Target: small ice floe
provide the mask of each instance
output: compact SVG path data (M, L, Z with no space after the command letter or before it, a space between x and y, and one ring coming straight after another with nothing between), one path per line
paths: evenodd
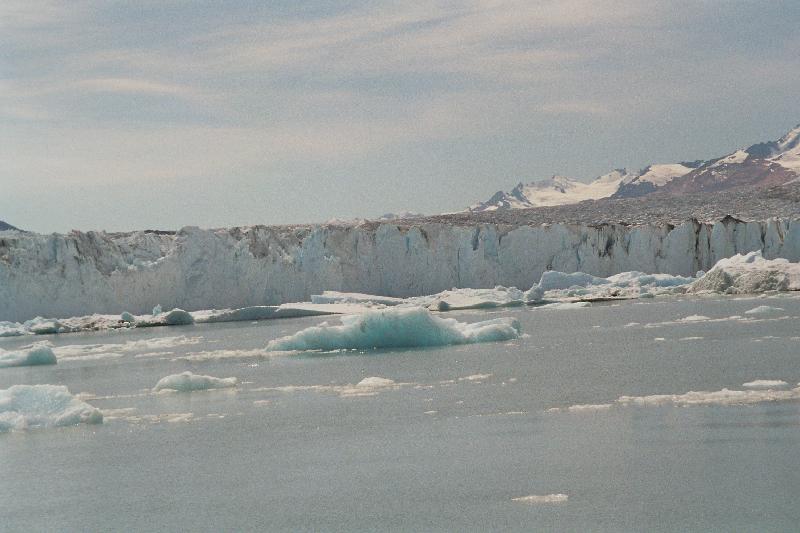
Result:
M161 337L115 343L67 345L52 348L59 361L64 362L68 361L97 360L109 358L119 358L126 354L141 352L136 356L143 356L149 353L163 354L165 349L181 346L198 344L202 341L202 337L189 337L183 335L177 336Z
M216 361L230 359L262 359L276 355L263 349L243 350L226 350L218 350L195 352L191 352L184 356L176 357L175 360L183 360L195 362L199 362Z
M710 318L706 316L702 315L691 315L680 319L678 319L678 322L697 322L706 321L710 320Z
M235 377L223 378L219 378L211 376L193 374L190 370L182 373L167 376L159 380L152 391L172 390L174 391L185 392L203 390L235 387L239 381Z
M566 310L575 309L585 308L591 306L591 303L587 301L578 301L576 302L557 302L541 305L536 308L539 309Z
M349 398L370 396L374 396L382 392L392 390L397 390L403 387L414 386L418 384L412 383L399 383L391 379L375 376L367 377L355 384L337 385L332 384L326 385L288 385L276 387L266 387L254 390L259 391L275 391L287 393L292 393L304 391L310 391L326 393L334 393L343 398Z
M779 389L787 387L788 383L782 380L765 380L756 380L749 382L743 384L742 386L749 389Z
M11 351L6 351L0 348L0 368L24 366L48 365L57 363L57 359L49 343L43 342L24 347Z
M548 409L547 412L577 412L595 410L605 410L614 407L638 407L675 406L681 407L714 405L721 406L728 406L749 405L768 402L795 402L800 401L800 383L796 388L786 389L789 384L780 380L757 380L743 384L744 390L731 390L726 388L716 391L692 391L681 394L661 394L641 396L621 396L610 404L587 405L576 405L565 407Z
M604 411L610 409L612 406L612 404L604 403L606 404L580 404L574 405L564 408L554 408L547 410L550 412L566 411L567 412L591 412Z
M268 351L288 351L389 348L432 346L500 341L518 338L520 334L520 323L514 318L501 318L473 323L463 323L451 318L442 318L423 308L399 308L395 307L340 317L342 324L337 326L323 325L310 327L289 336L270 341L267 346Z
M532 504L547 504L564 503L568 501L568 494L556 493L555 494L539 495L530 495L516 498L512 498L512 501L521 503Z
M765 305L761 305L747 311L745 311L745 314L750 315L767 314L779 312L784 311L784 309Z
M100 410L73 396L65 386L46 385L15 385L7 389L0 389L0 432L16 430L77 425L82 423L89 424L95 424L103 422L103 415Z
M363 379L353 387L342 387L337 390L340 396L345 397L372 396L382 390L398 388L395 380L374 376Z
M458 378L458 381L481 382L486 380L492 376L492 374L474 374L464 377Z

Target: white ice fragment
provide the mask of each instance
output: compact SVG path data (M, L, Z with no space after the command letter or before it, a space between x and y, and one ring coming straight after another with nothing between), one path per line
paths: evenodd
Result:
M522 497L512 498L512 501L521 503L534 504L563 503L568 501L568 495L560 493L555 494L539 495L531 495Z
M134 316L130 313L126 311L121 314L120 319L125 322L134 323L136 320Z
M361 380L356 386L360 388L368 388L372 389L377 388L381 388L394 386L396 384L394 380L389 379L380 377L368 377Z
M750 382L744 383L742 386L749 389L767 389L765 390L780 388L784 388L788 386L788 383L782 380L755 380Z
M152 315L155 316L160 314L163 312L162 307L160 304L157 304L152 310Z
M546 309L563 310L576 309L590 307L591 303L587 301L579 301L577 302L556 302L539 306L537 307L540 309Z
M342 324L338 326L323 325L310 327L292 335L270 341L266 348L271 351L359 349L433 346L498 341L518 338L520 334L520 323L514 318L501 318L473 323L463 323L451 318L441 318L422 308L395 308L375 310L356 315L346 315L341 317Z
M51 427L75 425L82 423L92 424L101 423L103 419L101 411L78 399L70 393L66 387L54 385L15 385L7 389L0 389L0 432L43 427Z
M706 316L702 315L691 315L680 319L678 319L678 322L697 322L710 320L710 318Z
M224 378L220 378L204 375L196 375L189 371L179 374L169 375L159 380L153 389L154 391L169 390L184 392L200 390L235 387L239 381L234 377Z
M311 303L318 304L332 304L347 303L368 304L377 304L389 306L398 305L406 301L402 298L390 297L351 292L325 291L319 295L311 295Z
M756 314L767 314L771 313L780 312L784 310L781 308L764 305L761 305L744 312L749 315Z
M48 365L57 363L57 359L48 342L38 343L12 351L6 351L0 348L0 368L22 366Z
M514 287L497 286L491 289L454 288L428 297L412 298L408 299L413 303L418 303L436 311L449 311L469 309L482 309L522 305L525 300L524 292Z
M800 384L795 388L784 390L788 383L778 380L757 380L743 384L747 390L730 390L726 388L716 391L692 391L681 394L661 394L641 396L621 396L611 404L587 405L577 405L561 408L550 408L547 412L578 412L592 409L597 407L606 409L616 405L621 407L632 406L638 407L673 406L683 407L694 406L707 406L711 405L726 406L747 405L770 402L800 401Z

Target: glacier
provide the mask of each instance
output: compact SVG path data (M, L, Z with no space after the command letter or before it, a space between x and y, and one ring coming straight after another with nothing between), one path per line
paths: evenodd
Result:
M800 223L787 219L743 221L728 217L715 222L686 221L680 224L569 224L517 225L484 223L469 225L436 222L370 223L353 226L259 226L225 229L184 228L174 233L145 231L121 234L90 232L45 235L8 231L0 239L0 321L19 323L45 316L97 316L120 322L122 312L139 316L149 313L156 301L166 309L198 310L215 308L232 310L304 301L327 290L403 298L436 294L453 288L532 287L546 271L579 272L602 278L629 271L687 276L710 269L718 260L762 249L765 259L800 260ZM58 330L59 325L41 318L37 331Z
M292 335L269 341L267 351L292 351L387 348L418 347L488 342L514 339L520 336L520 326L518 321L512 318L501 318L465 324L452 318L442 318L421 307L374 309L360 314L341 316L341 326L324 324L307 328Z
M62 386L42 384L43 385L14 385L7 389L0 389L0 434L5 431L76 425L81 423L90 424L95 424L103 422L103 415L99 410L73 396L66 387Z

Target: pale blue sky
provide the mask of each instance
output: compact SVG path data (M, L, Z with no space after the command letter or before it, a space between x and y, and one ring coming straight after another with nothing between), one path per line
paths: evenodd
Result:
M410 210L431 213L457 210L517 183L560 173L586 180L616 167L713 157L758 141L777 138L800 121L800 1L524 1L448 2L72 1L4 0L0 5L0 219L34 231L202 227L265 223L320 222L332 217L374 217L390 211Z

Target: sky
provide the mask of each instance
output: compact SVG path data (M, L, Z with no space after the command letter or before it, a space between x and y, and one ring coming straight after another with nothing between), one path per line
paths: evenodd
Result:
M205 227L322 222L332 218L373 217L406 210L431 214L459 210L517 184L560 174L587 181L614 168L710 158L756 142L775 139L800 122L800 1L604 0L419 2L291 1L75 1L3 0L0 4L0 219L32 231L175 229L190 225Z

